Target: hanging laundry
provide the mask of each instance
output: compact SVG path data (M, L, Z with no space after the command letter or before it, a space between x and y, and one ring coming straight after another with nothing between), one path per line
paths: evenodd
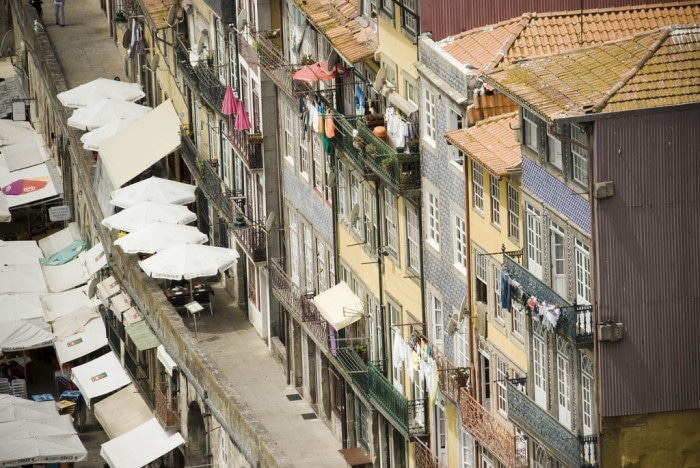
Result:
M355 105L356 115L364 115L366 106L365 101L365 96L360 85L361 84L356 84L355 91L355 96L354 101Z
M336 333L335 329L329 324L328 325L331 351L333 356L337 356L337 350Z
M543 325L551 332L556 328L557 324L561 311L558 307L553 306L543 302L541 311L542 321Z
M404 348L405 343L402 337L398 331L394 331L393 335L392 358L392 363L394 368L399 368L405 359L405 355Z
M412 351L411 356L412 363L412 367L414 371L419 371L419 367L420 359L419 355L416 351Z
M510 279L506 269L502 268L500 276L500 294L501 308L510 311Z
M326 136L330 139L334 138L335 134L334 121L334 119L332 115L332 111L329 110L326 114L325 121L325 132Z

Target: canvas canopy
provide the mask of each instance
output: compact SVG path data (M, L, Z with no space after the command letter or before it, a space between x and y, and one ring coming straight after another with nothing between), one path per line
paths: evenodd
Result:
M35 264L0 265L0 294L15 293L32 293L43 294L48 292L45 279L38 259Z
M41 268L46 286L49 292L54 293L66 291L75 287L86 284L90 277L84 262L79 257L69 262L61 265L42 265Z
M313 302L323 317L335 330L339 330L348 326L362 318L364 311L364 306L360 298L354 294L348 285L342 280L341 282L318 295L313 298Z
M0 328L0 353L34 349L51 346L55 339L53 334L33 324L26 321L15 321L11 322L3 322Z
M108 353L72 369L72 380L78 387L87 405L90 406L91 400L95 398L117 390L131 383L131 381L129 377L121 366L119 359L112 351ZM134 466L143 466L141 465L131 465Z
M64 338L58 338L54 343L58 361L62 365L99 349L108 344L108 340L104 323L100 318L96 320L92 320L85 325L83 331Z
M146 422L153 417L152 411L146 403L141 395L133 384L130 384L94 405L94 414L96 418L100 423L111 440L133 429Z
M112 468L131 468L145 465L185 443L182 435L178 432L166 432L155 417L127 432L103 444L100 454Z
M70 245L75 241L81 239L79 228L76 222L71 222L67 227L46 237L39 240L38 245L43 253L45 258L48 258L60 250Z
M40 296L40 301L43 308L43 314L45 321L51 323L59 317L75 310L82 306L96 308L96 302L87 296L87 286L83 286L58 293L51 293Z

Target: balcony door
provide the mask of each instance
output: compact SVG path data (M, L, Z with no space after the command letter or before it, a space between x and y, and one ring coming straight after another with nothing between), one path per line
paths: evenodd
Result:
M435 446L437 450L437 455L440 461L446 465L448 460L447 447L447 434L446 413L444 399L439 397L436 402L435 411Z
M534 391L535 402L542 408L546 410L547 406L546 358L546 349L542 334L542 325L533 321L533 369Z
M558 407L558 418L560 423L568 429L571 429L571 386L570 371L569 350L569 346L563 338L557 336L557 353Z
M526 203L526 217L527 239L527 267L530 272L539 279L542 279L542 232L540 211L531 205Z
M550 261L552 288L560 297L566 297L566 284L565 271L566 255L563 230L556 224L552 223L550 227Z

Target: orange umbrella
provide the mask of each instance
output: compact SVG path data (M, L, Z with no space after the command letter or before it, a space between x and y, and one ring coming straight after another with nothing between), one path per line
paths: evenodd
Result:
M345 69L340 65L336 65L329 70L328 66L328 62L324 60L304 67L292 74L293 79L307 82L326 81L331 80L344 73Z

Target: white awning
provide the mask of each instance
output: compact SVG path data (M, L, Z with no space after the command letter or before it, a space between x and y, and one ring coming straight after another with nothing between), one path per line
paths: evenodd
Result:
M49 292L54 293L62 292L86 284L90 278L84 262L79 257L69 262L61 265L42 265L41 267L47 288Z
M104 322L100 319L89 321L85 326L83 332L64 338L57 339L54 343L58 361L61 366L66 363L99 349L108 344L108 341Z
M99 153L103 167L114 187L118 188L135 177L180 146L180 130L181 122L170 100L167 100L131 125L117 134L101 142Z
M96 418L100 423L111 440L135 428L153 418L153 413L137 389L132 383L117 392L94 405L94 414Z
M157 347L157 357L165 369L165 370L172 378L173 371L177 366L175 362L172 358L167 352L162 344Z
M99 283L98 282L96 290L97 297L106 308L109 304L109 298L116 294L120 292L120 286L118 281L111 275Z
M119 358L111 351L106 354L84 364L73 368L71 380L75 383L89 407L92 399L119 389L131 383L131 380L125 371L121 366Z
M0 265L0 294L13 293L33 293L44 294L48 292L41 266L38 260L35 264L5 265Z
M88 298L87 293L87 286L68 290L63 292L46 294L41 296L40 299L43 309L43 314L45 321L51 323L59 317L69 313L83 306L88 307L96 308L96 302L92 299Z
M38 295L34 294L6 294L0 296L0 322L6 321L39 319L44 321L42 304Z
M84 332L87 325L91 320L101 319L99 314L94 307L88 307L82 306L77 309L56 319L51 325L53 333L57 338L63 338L72 336L79 333Z
M311 300L323 317L335 330L339 330L348 326L362 318L364 313L364 307L363 303L359 297L353 293L349 286L343 281L318 295Z
M55 337L52 333L26 321L20 320L21 321L3 322L0 328L0 355L5 352L11 352L45 347L53 344Z
M171 433L164 430L155 417L133 429L122 435L103 444L100 454L108 463L111 468L130 468L144 466L181 445L186 443L179 432Z
M31 204L44 199L55 197L59 194L59 189L61 189L61 184L56 171L51 160L47 162L15 171L2 173L0 170L0 186L7 199L8 207L11 208Z
M32 240L4 241L0 239L0 265L34 264L38 261L43 258L43 254L36 241Z
M102 243L100 241L88 250L80 254L80 258L84 263L87 271L90 276L95 275L99 270L107 265L107 260Z
M71 222L67 227L46 237L39 240L38 244L43 253L45 258L49 258L54 254L73 243L74 241L81 240L80 231L77 222Z
M0 146L0 152L5 164L9 171L15 171L39 164L49 159L45 144L40 134L35 133L33 138L20 142L4 146Z

